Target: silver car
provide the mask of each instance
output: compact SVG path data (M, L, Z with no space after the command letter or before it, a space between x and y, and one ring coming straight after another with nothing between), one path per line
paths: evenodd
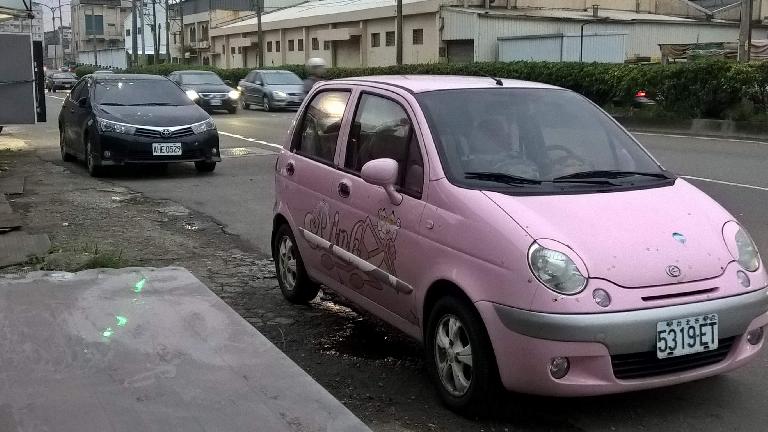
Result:
M238 84L238 88L241 92L241 105L243 109L249 109L254 105L260 106L266 111L289 108L296 108L300 107L306 95L304 91L303 81L295 73L284 70L253 70Z

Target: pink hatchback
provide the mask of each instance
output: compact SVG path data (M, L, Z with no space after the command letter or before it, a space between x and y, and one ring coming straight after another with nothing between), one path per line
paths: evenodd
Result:
M468 414L482 409L501 383L507 390L544 395L573 396L614 393L669 385L707 377L740 367L759 353L768 319L768 278L751 237L726 210L692 185L663 169L622 127L587 99L570 91L538 83L470 77L401 76L360 78L319 83L305 100L277 162L273 250L280 286L287 300L305 304L317 295L320 283L425 344L428 367L446 405Z

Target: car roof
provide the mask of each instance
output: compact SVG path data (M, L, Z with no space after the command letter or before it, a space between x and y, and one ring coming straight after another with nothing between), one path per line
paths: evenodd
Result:
M293 72L288 70L270 69L257 69L253 71L264 73L287 73L296 74Z
M499 88L495 78L489 77L438 75L383 75L381 76L371 76L347 78L333 81L334 82L348 82L356 84L369 83L375 83L389 85L405 89L413 93L418 93L439 90L488 88ZM510 88L561 89L558 87L546 84L528 81L509 79L501 79L504 88Z
M212 74L217 75L216 73L212 71L198 70L180 70L178 71L174 71L174 73L181 74Z
M167 78L158 75L144 74L95 74L90 76L97 81L105 81L128 80L153 80L158 81L163 80L167 80Z

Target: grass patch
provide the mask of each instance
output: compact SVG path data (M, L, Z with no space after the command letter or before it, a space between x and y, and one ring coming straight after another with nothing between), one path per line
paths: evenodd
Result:
M95 255L88 259L78 270L82 270L100 268L111 268L116 269L130 266L127 260L122 257L122 250L117 255L106 252Z

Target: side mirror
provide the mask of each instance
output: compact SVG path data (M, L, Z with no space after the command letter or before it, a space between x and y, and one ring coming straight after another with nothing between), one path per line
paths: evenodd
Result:
M380 158L368 162L362 167L361 174L363 180L370 184L383 187L393 205L400 205L404 197L395 189L395 184L397 183L399 167L395 160L387 158Z
M88 98L86 97L81 97L81 98L76 101L78 102L76 102L78 106L84 108L88 106Z
M224 83L228 86L233 87L233 84L231 80L225 80Z
M254 81L254 84L257 86L261 86L264 84L260 81Z

